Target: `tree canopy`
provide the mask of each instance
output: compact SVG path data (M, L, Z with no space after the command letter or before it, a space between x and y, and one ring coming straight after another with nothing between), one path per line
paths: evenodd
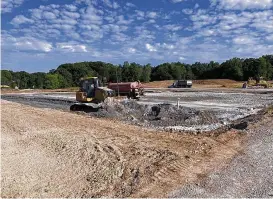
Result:
M1 84L13 87L17 86L21 89L30 88L37 88L54 89L59 88L74 87L78 86L81 77L96 76L100 78L104 83L109 82L124 81L122 82L135 81L139 81L144 82L164 80L191 79L221 79L221 78L237 80L246 80L250 77L256 78L262 76L267 80L271 80L273 76L273 55L266 55L259 58L249 58L247 59L233 58L220 64L217 62L212 61L208 63L197 62L192 64L187 64L179 62L165 63L152 67L151 64L142 65L134 62L133 63L125 62L121 65L116 65L99 61L95 62L66 63L59 66L55 69L50 70L48 73L39 72L33 73L28 73L24 71L15 72L8 70L1 70Z

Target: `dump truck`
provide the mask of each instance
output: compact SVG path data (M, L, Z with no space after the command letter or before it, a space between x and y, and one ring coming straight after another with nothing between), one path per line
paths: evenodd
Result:
M139 99L140 97L140 96L144 95L144 89L142 84L138 81L134 82L126 82L114 83L110 83L108 84L108 88L115 91L116 95L125 96L129 97L127 98Z
M88 77L86 78L81 78L79 85L79 89L76 93L76 100L77 102L73 104L70 108L71 111L91 111L93 112L98 110L103 107L103 102L109 101L111 102L115 100L119 100L120 99L118 95L122 96L126 96L129 98L139 99L140 96L144 94L143 85L139 82L114 83L109 83L107 87L103 87L101 82L98 77Z
M175 81L172 85L168 86L168 88L191 88L192 86L192 80L179 80Z

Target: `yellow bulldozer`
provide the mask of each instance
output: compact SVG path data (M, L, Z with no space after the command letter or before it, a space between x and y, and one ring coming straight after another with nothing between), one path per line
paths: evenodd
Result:
M255 78L250 77L247 82L247 84L246 82L243 86L243 88L267 88L271 87L270 82L269 84L266 80L265 81L263 77L259 77L254 79Z
M70 108L71 111L83 111L87 110L96 111L100 108L102 107L102 103L107 99L111 98L115 96L115 92L107 87L103 87L98 77L88 77L86 78L81 78L80 82L79 91L76 92L76 99L77 103L73 104Z

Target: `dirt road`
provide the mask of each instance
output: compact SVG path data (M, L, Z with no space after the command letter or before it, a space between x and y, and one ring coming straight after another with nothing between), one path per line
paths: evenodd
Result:
M234 156L242 150L241 143L244 138L244 134L233 132L229 132L216 137L211 137L176 134L162 132L148 131L140 127L133 126L117 121L90 117L52 109L32 107L2 100L1 105L1 177L1 197L99 197L103 196L116 197L166 197L169 193L182 185L202 178L212 171L228 164Z

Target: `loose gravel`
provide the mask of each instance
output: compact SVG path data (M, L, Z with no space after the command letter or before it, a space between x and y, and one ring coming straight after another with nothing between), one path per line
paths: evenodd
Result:
M273 197L273 132L273 117L270 117L261 123L255 126L259 127L247 130L247 137L245 145L245 149L242 154L233 159L230 165L223 170L211 173L209 176L202 180L184 186L170 194L169 197L185 197L189 198L194 197L210 198L215 197L230 197L234 198L238 197L249 198L266 198Z
M112 118L121 120L131 124L152 128L170 131L203 132L213 131L231 124L235 121L248 116L257 114L261 110L268 106L273 104L273 95L265 93L258 93L219 92L172 92L168 91L166 92L148 93L138 101L126 100L120 103L108 104L104 104L103 108L96 112L90 112L89 115L101 118ZM26 93L28 94L5 95L1 98L21 103L38 107L47 108L55 108L69 111L69 107L76 102L75 97L73 93L48 93L44 94L36 93ZM179 103L179 108L176 104Z

